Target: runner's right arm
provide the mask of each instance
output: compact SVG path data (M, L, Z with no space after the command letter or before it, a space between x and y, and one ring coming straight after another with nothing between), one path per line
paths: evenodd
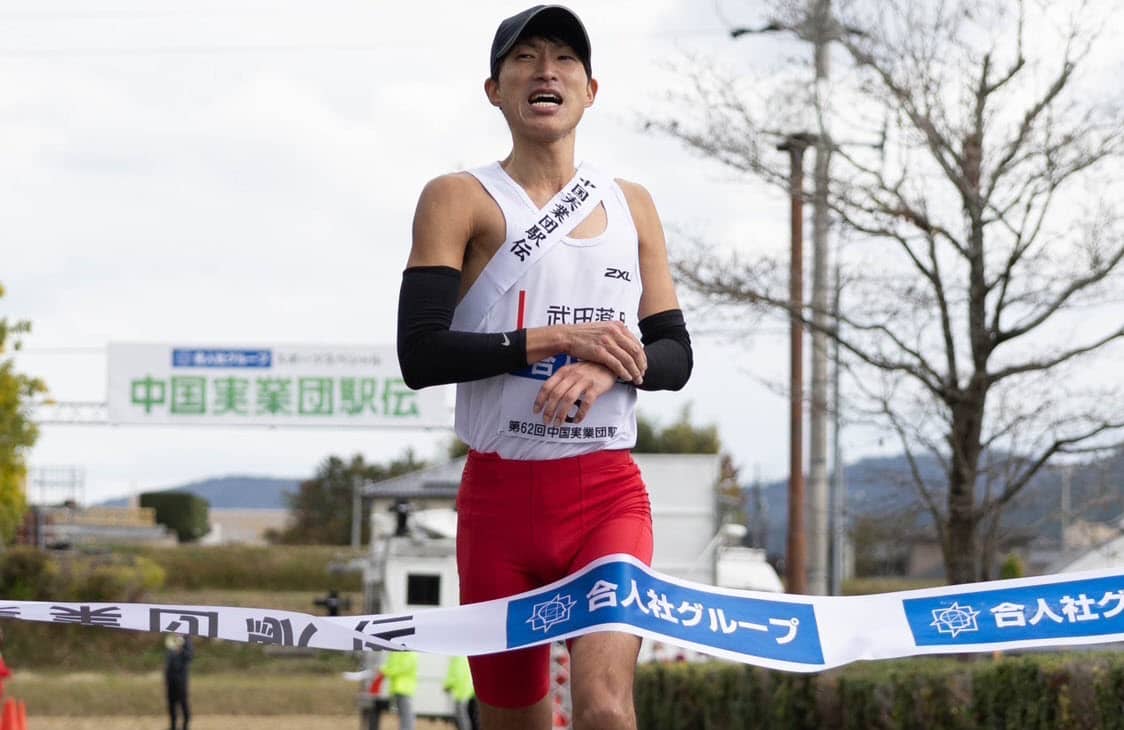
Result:
M468 244L477 234L476 205L470 203L485 194L474 181L460 175L446 175L429 182L421 193L414 219L412 248L400 289L397 346L400 365L406 385L415 389L438 384L476 380L508 372L561 352L600 363L614 371L622 380L641 382L646 364L643 347L621 323L595 323L531 328L497 333L475 333L450 330L454 311L461 292L461 272Z

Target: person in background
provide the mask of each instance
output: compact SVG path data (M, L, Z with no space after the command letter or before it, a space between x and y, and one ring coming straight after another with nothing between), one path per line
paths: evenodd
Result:
M472 682L470 668L467 658L462 656L454 656L450 660L443 688L450 695L454 702L454 717L456 722L457 730L473 730L475 724L472 719L470 705L475 695Z
M165 676L168 710L170 718L170 730L177 730L176 718L178 713L182 718L181 730L188 730L190 719L190 712L188 696L188 676L189 665L193 658L193 649L190 636L186 637L176 634L170 634L165 637Z
M313 603L317 606L325 609L326 615L332 617L336 617L340 615L341 609L344 610L350 609L350 601L345 597L342 599L336 589L330 589L327 596L316 598Z
M418 659L415 652L391 652L379 671L390 683L389 691L394 700L399 719L399 730L415 730L415 718L413 706L413 697L416 691L418 679Z

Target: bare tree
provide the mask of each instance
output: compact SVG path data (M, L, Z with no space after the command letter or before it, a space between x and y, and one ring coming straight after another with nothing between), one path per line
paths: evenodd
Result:
M1002 510L1045 465L1060 455L1110 448L1124 426L1118 377L1092 390L1094 355L1105 356L1124 341L1124 305L1120 299L1124 254L1124 221L1111 200L1120 190L1124 129L1118 83L1104 79L1098 89L1082 71L1096 71L1097 5L1008 0L946 0L935 2L853 0L836 4L835 48L850 64L836 75L830 208L849 244L840 254L846 277L844 311L827 332L850 358L851 394L897 436L911 462L923 451L938 457L947 480L942 484L927 482L915 468L914 482L934 519L950 581L967 583L982 576ZM773 113L783 105L753 100L738 91L738 80L697 62L687 74L689 106L645 120L648 127L669 135L707 158L781 186L787 174L772 147L785 122ZM680 280L709 303L744 312L747 305L790 316L778 261L733 259L697 242L674 248ZM793 19L804 17L805 0L774 0L774 26L802 33ZM810 305L798 313L808 327L825 329Z

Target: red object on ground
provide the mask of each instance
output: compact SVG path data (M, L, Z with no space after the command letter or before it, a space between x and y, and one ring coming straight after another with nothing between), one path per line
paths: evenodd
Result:
M3 687L4 681L11 677L12 673L11 671L4 661L2 656L0 656L0 696L2 696L4 691Z
M19 723L16 703L13 699L4 700L2 715L0 715L0 730L19 730Z

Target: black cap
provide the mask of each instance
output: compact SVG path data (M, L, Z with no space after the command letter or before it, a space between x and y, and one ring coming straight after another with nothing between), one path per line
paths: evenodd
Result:
M574 49L585 67L587 75L591 77L591 47L588 35L583 24L574 12L561 5L536 5L518 14L503 20L498 27L491 47L490 66L491 78L498 78L499 68L503 59L518 40L528 35L539 34L563 40Z

